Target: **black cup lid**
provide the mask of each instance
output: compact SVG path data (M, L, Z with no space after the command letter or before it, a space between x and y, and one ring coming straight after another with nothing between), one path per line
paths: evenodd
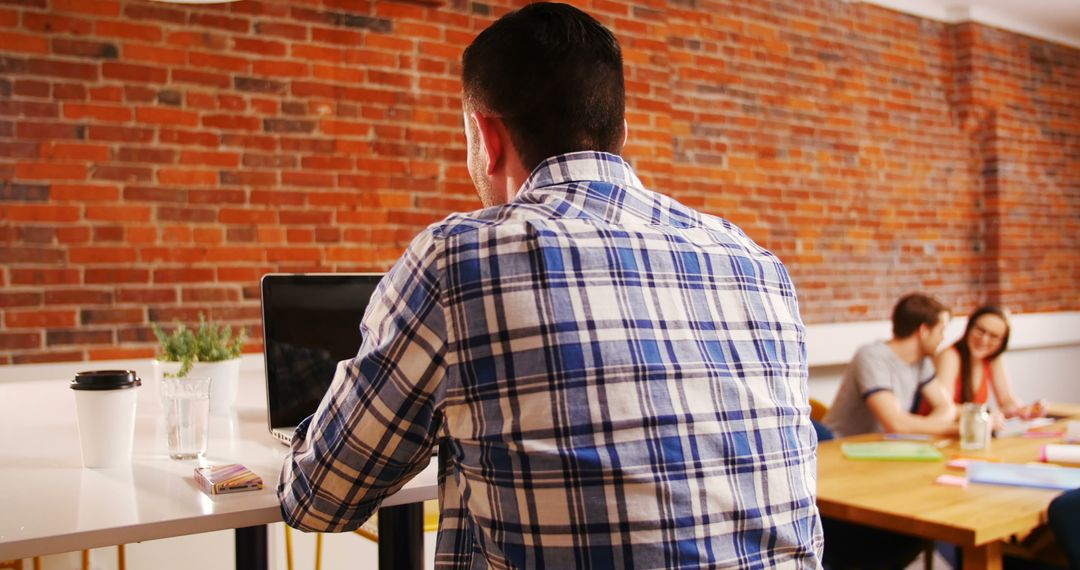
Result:
M77 373L70 386L73 390L111 390L131 388L141 385L141 379L137 377L136 372L132 370L100 370L96 371L86 371Z

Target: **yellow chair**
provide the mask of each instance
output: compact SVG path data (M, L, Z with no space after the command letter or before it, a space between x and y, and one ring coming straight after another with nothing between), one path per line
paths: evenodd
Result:
M0 570L23 570L23 560L16 560L0 561ZM117 570L125 570L126 566L125 545L117 545ZM90 561L90 550L83 550L81 553L81 566L82 570L91 570ZM32 557L33 570L41 570L41 561L40 557Z

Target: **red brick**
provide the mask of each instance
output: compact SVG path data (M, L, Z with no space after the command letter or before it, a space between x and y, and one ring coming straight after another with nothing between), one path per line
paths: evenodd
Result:
M228 47L228 39L223 35L200 31L183 31L179 32L170 33L167 38L166 43L186 47L201 47L216 50L226 50Z
M33 35L11 32L0 31L0 45L3 45L6 52L45 54L49 53L49 44L48 39Z
M97 65L64 61L37 59L32 59L27 62L27 72L32 75L39 75L55 77L66 79L74 79L88 81L96 81L99 77L99 69Z
M42 345L41 333L36 332L0 332L0 350L14 350L40 348Z
M238 289L232 288L215 287L213 288L202 288L184 287L182 290L182 301L186 303L191 302L237 302L241 301Z
M73 330L69 331L61 330L52 330L46 332L46 346L80 345L103 344L110 344L114 340L112 331L102 330L98 331L82 330Z
M37 97L43 98L50 96L51 88L49 82L21 79L14 81L12 90L14 94L18 96Z
M318 261L322 258L320 249L316 248L286 247L275 247L266 249L267 260L273 262L279 262L286 261L290 262L305 261Z
M308 27L285 23L261 21L256 23L256 30L260 36L272 36L298 40L304 40L308 38Z
M152 168L146 167L124 166L109 164L95 165L92 169L91 177L95 180L105 180L129 183L136 182L148 182L152 180L153 174Z
M187 59L187 53L182 49L165 48L133 43L124 43L122 47L125 60L130 61L135 61L148 62L166 65L182 65L186 63Z
M43 295L39 292L20 292L0 291L0 308L19 307L38 306L42 304Z
M162 129L159 133L159 140L164 143L174 143L178 144L203 146L216 148L219 146L220 138L217 134L198 131L189 131L173 129Z
M126 288L122 288L117 291L117 302L122 303L155 304L164 304L177 302L177 291L173 288L140 288L136 289Z
M144 309L138 308L112 308L108 309L84 309L79 312L80 325L123 324L132 324L145 322Z
M117 107L93 104L86 104L66 103L63 107L64 118L79 120L82 119L91 118L99 121L114 122L125 122L130 121L132 117L132 113L130 109L125 107Z
M275 212L270 210L256 210L232 208L222 208L219 213L221 223L230 224L271 224L277 222L277 217Z
M233 49L237 51L247 52L261 56L281 56L286 54L287 49L284 43L278 41L233 37Z
M213 189L203 190L193 189L188 192L189 202L193 204L214 204L218 205L231 204L244 204L247 198L245 190L215 188Z
M216 108L217 104L215 99L212 95L204 93L189 92L184 95L184 103L187 108L195 108L208 110L212 110Z
M142 142L147 143L153 140L155 132L151 129L145 128L91 125L89 128L89 139L115 142L132 143Z
M240 159L240 155L234 152L210 152L194 151L184 150L180 156L179 164L216 166L229 168L233 168L239 165Z
M31 180L36 179L59 180L86 180L88 172L86 164L59 164L51 162L41 163L22 162L16 165L15 176L20 179Z
M57 241L62 244L71 244L88 243L91 239L91 235L90 228L85 226L69 226L58 228L56 233Z
M141 123L154 124L189 126L193 127L198 125L198 114L188 111L183 111L175 109L155 107L138 107L136 110L136 120Z
M168 79L168 74L166 70L160 67L112 62L106 62L102 64L102 72L104 77L108 79L131 81L157 83L165 83Z
M25 29L33 31L58 34L87 35L92 32L93 26L91 21L50 12L41 13L29 11L24 11L22 17L22 24Z
M7 329L59 327L73 327L76 323L76 310L48 310L14 311L5 311L4 324Z
M177 153L174 149L143 147L120 147L114 153L114 160L121 162L132 162L162 164L171 164L176 162L176 157Z
M87 206L84 215L85 219L90 220L117 221L129 222L150 221L151 217L151 207L124 205L126 206Z
M94 289L80 288L78 289L57 289L46 291L44 297L44 303L47 305L76 305L80 306L91 305L106 305L112 303L113 295L111 291L104 289Z
M189 83L221 88L228 88L231 84L231 80L229 76L224 74L198 71L183 69L173 69L171 72L171 78L173 82L184 83Z
M12 285L72 285L79 284L81 280L80 270L76 269L57 269L45 268L23 269L12 268L10 271Z
M116 201L119 197L119 190L118 186L94 185L52 184L50 187L50 198L55 201L101 202L102 201Z
M299 62L272 60L257 60L252 63L252 73L257 76L286 77L305 77L309 75L309 66L303 62Z
M108 146L102 145L67 143L51 142L53 143L43 143L41 147L41 157L46 158L60 160L72 160L105 161L109 158L110 151Z
M199 52L189 52L189 63L193 66L201 68L206 67L227 71L244 72L248 70L249 64L248 60L245 58L224 56Z
M234 32L247 33L250 27L248 19L244 18L235 18L216 14L197 12L193 12L189 19L189 23L193 26L200 26L217 28Z
M158 171L158 181L162 184L203 185L215 185L218 181L218 176L216 172L185 169L176 169L164 168Z
M246 116L234 115L205 115L202 119L203 126L209 128L227 130L239 130L258 131L262 129L262 122L259 118Z
M303 186L328 188L334 186L335 180L332 175L326 174L303 172L282 172L282 184L286 186Z
M53 53L78 57L97 58L112 59L118 57L118 50L114 44L106 42L74 40L66 38L53 38L51 46Z
M77 125L46 123L42 123L30 121L20 121L16 126L15 136L20 139L44 140L67 139L85 139L87 130L85 126Z
M154 283L205 283L212 282L214 278L214 273L213 269L207 268L189 268L180 269L155 269L153 273L153 279Z
M119 2L112 0L96 0L92 2L88 2L81 0L52 0L51 4L53 9L59 12L74 12L88 14L98 16L116 16L120 14L120 6Z
M115 284L138 283L149 283L150 275L149 270L124 267L94 268L88 267L85 271L84 279L87 284Z
M125 22L98 20L95 26L95 32L97 36L112 37L141 40L153 42L157 42L161 41L163 36L161 27L156 25L146 24L136 24Z
M98 264L109 263L129 263L137 261L136 251L132 248L124 247L107 247L83 246L81 247L72 247L69 251L69 258L72 263Z

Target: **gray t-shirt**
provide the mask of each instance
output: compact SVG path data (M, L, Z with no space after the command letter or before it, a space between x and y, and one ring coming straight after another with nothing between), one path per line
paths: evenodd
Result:
M839 437L885 431L866 403L867 397L881 390L890 390L904 412L913 412L916 405L916 399L922 386L933 379L935 371L930 358L925 358L912 365L900 359L883 340L859 348L847 369L836 397L822 422Z

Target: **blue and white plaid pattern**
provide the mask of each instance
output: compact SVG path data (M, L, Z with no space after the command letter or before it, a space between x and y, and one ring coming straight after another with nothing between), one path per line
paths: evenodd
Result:
M554 157L538 167L510 205L450 217L421 233L383 280L362 322L363 344L344 377L333 384L314 416L299 428L278 489L286 522L303 530L338 531L357 528L385 498L426 466L433 446L442 442L441 507L436 566L459 568L577 568L818 567L822 536L815 501L815 439L808 415L804 333L792 284L782 263L726 221L700 213L644 188L627 164L615 155L587 152Z

